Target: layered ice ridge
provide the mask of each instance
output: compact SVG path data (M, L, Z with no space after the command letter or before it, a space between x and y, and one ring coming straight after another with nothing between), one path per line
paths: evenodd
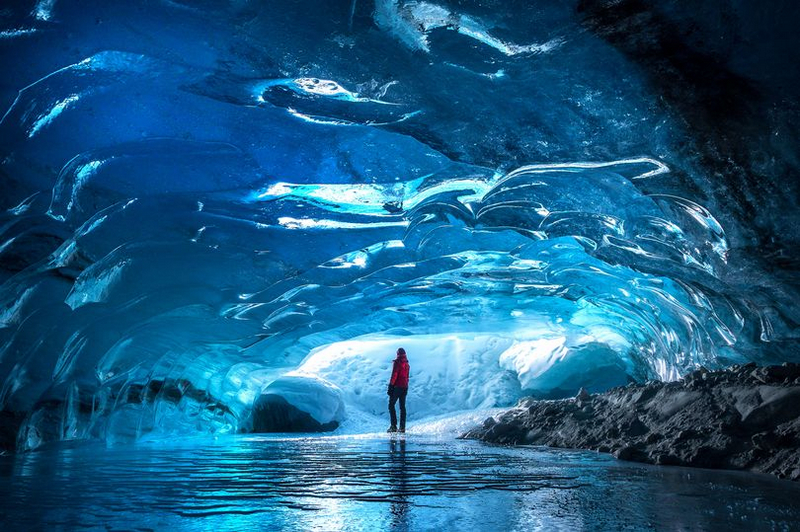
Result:
M161 158L163 145L148 142L115 148L112 156L85 156L89 163L69 162L55 186L48 212L61 222L81 221L77 229L47 260L9 279L3 287L5 353L24 353L4 360L3 407L28 413L20 433L22 448L52 439L102 437L114 440L185 431L251 430L259 424L252 407L268 395L277 396L322 424L339 423L355 412L378 416L383 408L383 386L393 346L405 345L414 367L413 419L511 404L522 395L559 396L583 387L598 391L633 380L671 380L698 366L716 367L749 359L735 347L747 333L747 304L723 281L727 247L724 232L708 210L682 197L643 194L633 183L670 170L658 160L642 158L609 162L529 165L503 175L476 167L453 167L396 184L276 184L229 190L223 182L199 182L166 196L151 193L147 179L118 187L114 162L142 158L152 165ZM47 339L30 342L43 325L53 332ZM216 161L223 155L215 145L201 145ZM89 164L92 179L79 178ZM40 373L53 364L50 378Z

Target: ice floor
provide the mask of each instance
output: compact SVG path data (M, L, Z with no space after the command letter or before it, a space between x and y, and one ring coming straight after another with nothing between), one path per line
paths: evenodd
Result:
M800 521L800 485L752 474L649 466L620 462L604 454L546 449L508 448L410 433L403 437L373 434L326 437L236 436L107 447L97 444L53 444L35 452L0 457L0 497L5 530L214 530L463 530L796 530Z

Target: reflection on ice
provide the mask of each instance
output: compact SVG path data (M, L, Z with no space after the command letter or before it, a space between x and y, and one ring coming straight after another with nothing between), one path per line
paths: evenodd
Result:
M6 503L6 517L21 528L166 528L224 530L248 528L354 530L447 529L456 523L470 530L589 529L651 529L668 522L677 528L790 530L800 517L797 507L798 486L758 475L648 466L619 462L605 455L569 451L492 447L469 441L452 441L411 434L401 437L370 435L351 437L223 437L215 441L186 439L111 448L58 446L15 456L0 456L0 495Z

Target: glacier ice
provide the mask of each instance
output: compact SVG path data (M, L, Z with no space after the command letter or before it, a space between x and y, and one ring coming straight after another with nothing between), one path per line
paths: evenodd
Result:
M253 403L251 418L248 429L258 432L315 432L336 429L346 416L342 389L317 375L298 372L290 372L273 381L265 387Z
M385 386L394 349L402 345L409 353L414 385L409 395L411 422L511 404L524 394L557 398L583 387L595 392L632 381L675 379L699 366L715 368L738 362L774 363L797 358L797 284L787 252L797 211L791 182L776 194L777 159L793 165L780 135L787 124L770 122L770 142L753 140L754 153L769 149L771 158L734 159L739 151L690 129L698 123L665 104L663 92L690 82L678 75L662 92L632 51L610 45L564 2L518 10L450 2L317 2L281 6L282 17L257 4L214 2L207 10L182 1L155 3L146 13L122 2L86 8L74 0L39 1L2 28L0 67L17 73L0 87L5 113L0 124L0 282L0 419L21 449L55 440L103 438L111 442L170 434L265 430L300 418L308 429L385 414ZM727 181L732 159L750 167L752 179ZM755 65L736 64L756 77Z

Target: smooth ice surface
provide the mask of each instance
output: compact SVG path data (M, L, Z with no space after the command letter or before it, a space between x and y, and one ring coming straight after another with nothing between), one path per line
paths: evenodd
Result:
M716 368L742 362L775 363L798 359L797 190L796 107L789 87L798 87L794 46L780 44L795 31L796 9L734 1L724 17L704 3L688 7L677 2L480 2L380 0L283 2L22 0L0 11L0 404L5 448L32 449L50 441L96 439L117 443L151 437L234 433L252 429L252 407L262 394L275 393L322 422L339 421L349 433L385 415L385 385L395 347L406 346L412 369L411 420L431 422L461 411L508 406L524 395L553 397L651 379L672 380L701 365Z
M368 435L345 437L228 436L212 441L205 439L117 446L107 449L98 444L52 446L36 452L0 457L0 495L4 502L5 518L19 528L38 529L97 527L228 531L245 529L350 531L367 530L658 530L663 529L792 531L800 518L800 486L760 475L638 465L616 461L607 455L559 450L493 447L471 441L443 440L419 434L396 437Z

